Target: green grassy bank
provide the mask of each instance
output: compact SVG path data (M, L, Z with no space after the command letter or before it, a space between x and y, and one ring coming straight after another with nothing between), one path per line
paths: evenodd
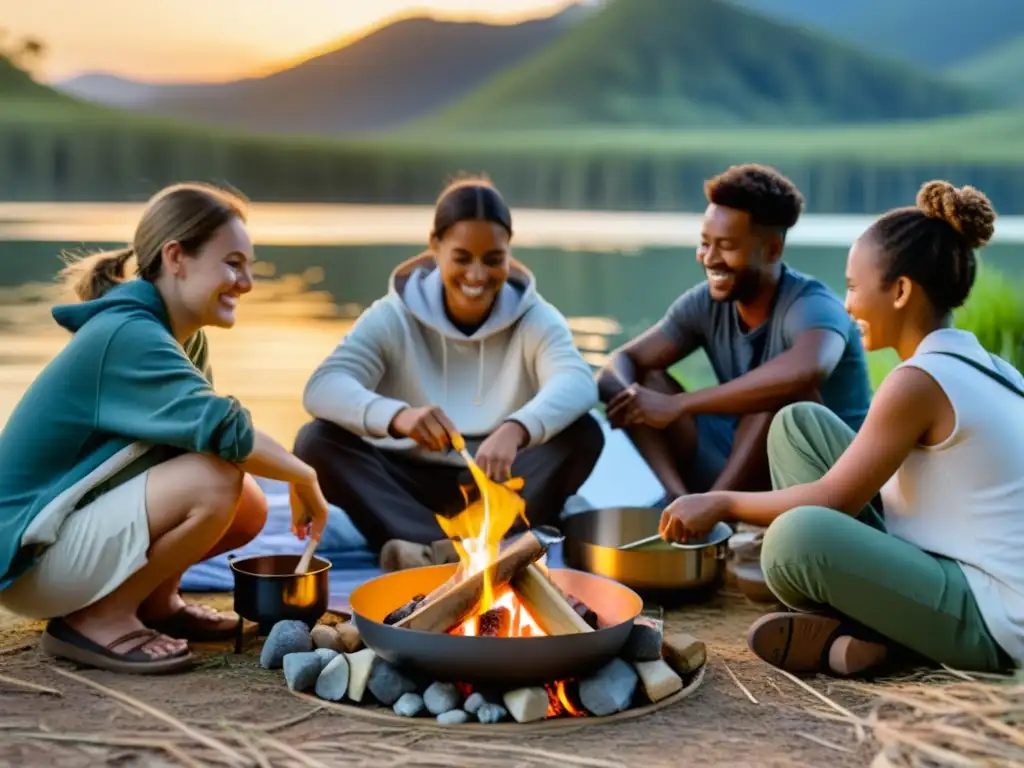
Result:
M144 198L159 186L188 177L232 184L255 199L282 201L392 203L430 203L446 177L460 170L487 171L517 206L634 210L696 210L703 205L701 181L731 162L772 162L794 178L807 195L809 211L823 213L862 213L907 203L923 181L938 176L984 188L1004 215L1024 213L1024 112L1005 112L917 123L817 129L645 130L640 129L458 134L400 133L361 138L287 138L253 135L119 112L67 99L15 94L0 99L0 197L17 200L130 200Z

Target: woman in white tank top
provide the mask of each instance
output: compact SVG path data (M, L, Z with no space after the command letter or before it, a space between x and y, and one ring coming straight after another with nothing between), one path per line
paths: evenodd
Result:
M896 649L964 670L1001 671L1024 663L1024 379L1011 365L985 351L972 333L952 328L952 312L966 301L976 274L975 250L992 237L996 215L988 199L977 189L935 181L922 186L916 206L892 210L873 223L851 248L847 265L847 310L860 326L866 350L894 348L902 362L880 385L861 430L856 435L825 407L810 403L790 404L775 417L768 440L774 491L763 493L712 493L680 498L663 513L662 536L673 541L701 535L723 518L767 527L760 560L769 588L791 611L766 615L753 624L747 637L751 649L768 662L793 672L859 673L876 666Z

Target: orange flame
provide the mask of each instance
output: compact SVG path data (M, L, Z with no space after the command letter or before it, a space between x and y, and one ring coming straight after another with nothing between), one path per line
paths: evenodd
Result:
M528 523L525 513L525 501L515 492L523 488L523 478L512 478L501 484L491 481L465 451L465 443L461 435L452 435L452 446L464 455L481 497L452 519L437 515L437 521L448 538L452 540L467 578L483 571L483 592L476 613L482 613L491 609L495 601L488 568L498 557L500 543L519 517ZM464 488L464 496L468 497Z
M587 716L587 712L574 704L568 694L566 687L567 681L557 681L552 684L545 685L549 698L549 706L546 715L547 718L558 717L562 715L568 715L574 717L583 717Z

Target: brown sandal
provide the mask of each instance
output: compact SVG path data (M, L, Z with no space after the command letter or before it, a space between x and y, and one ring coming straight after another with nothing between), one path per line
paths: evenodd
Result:
M214 618L198 615L190 610L193 606L186 605L164 619L143 621L147 627L169 637L196 642L218 642L234 638L237 633L237 616L233 619L230 627L218 626L220 622L227 621L231 614L215 611L220 618Z
M119 673L136 674L165 674L183 671L193 666L196 658L187 648L161 656L155 657L141 650L161 634L153 629L140 629L129 632L105 646L96 643L75 630L62 619L54 619L49 622L41 638L41 648L48 655L69 660L87 666ZM126 645L127 649L120 651L114 650Z
M748 645L754 653L769 664L793 673L821 673L845 676L860 674L885 662L888 656L888 644L870 632L832 616L810 613L781 612L765 615L753 623L748 632ZM838 655L832 655L833 646L842 639L841 645L837 646Z

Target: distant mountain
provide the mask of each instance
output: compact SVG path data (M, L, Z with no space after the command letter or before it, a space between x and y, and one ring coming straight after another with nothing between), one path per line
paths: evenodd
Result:
M0 54L0 98L6 97L11 98L17 97L36 98L53 98L58 99L62 97L49 88L34 81L27 72L17 66L4 56Z
M237 126L275 133L332 133L373 131L395 127L457 100L498 73L521 62L564 35L591 12L585 7L573 7L553 17L511 25L447 22L420 17L396 22L351 44L272 75L222 84L194 85L146 85L107 75L90 74L57 85L61 90L99 103L182 119Z
M461 101L414 126L426 130L450 130L609 125L638 125L668 127L730 123L772 124L857 123L909 120L964 113L992 103L988 98L900 63L879 60L852 48L795 26L785 25L718 0L613 0L601 11L525 63L501 75Z
M950 70L950 75L954 80L992 92L1019 103L1024 103L1024 33L1014 38L982 55L954 65Z
M936 69L980 56L1024 33L1024 2L1018 0L863 0L729 0L735 4L760 13L821 29L874 53L900 58Z
M101 72L102 73L87 73L55 84L54 87L59 91L78 98L107 106L130 109L140 106L156 94L166 90L172 92L179 86L159 86L136 82L132 80Z

